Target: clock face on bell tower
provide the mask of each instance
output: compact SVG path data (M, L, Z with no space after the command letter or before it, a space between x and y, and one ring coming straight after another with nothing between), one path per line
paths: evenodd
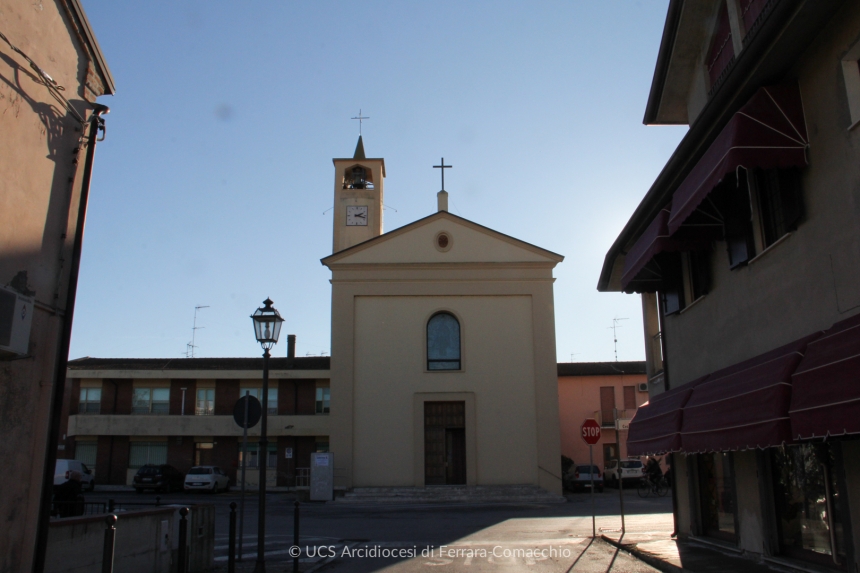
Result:
M338 252L382 234L383 230L383 185L385 174L385 167L383 158L366 158L362 139L360 135L353 158L333 159L335 169L334 186L333 231L333 252Z
M346 226L366 226L368 223L367 219L368 207L364 205L360 206L355 206L349 205L346 210Z

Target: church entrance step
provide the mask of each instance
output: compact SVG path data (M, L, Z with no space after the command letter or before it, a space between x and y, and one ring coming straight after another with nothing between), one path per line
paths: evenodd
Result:
M562 503L566 501L564 497L550 493L536 485L513 485L509 486L445 486L413 487L357 487L336 499L336 503L377 503L381 504L392 503Z

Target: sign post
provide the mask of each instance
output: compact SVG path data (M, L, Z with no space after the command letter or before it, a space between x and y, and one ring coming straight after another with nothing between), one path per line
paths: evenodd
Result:
M586 419L581 426L581 435L583 439L589 446L589 457L590 463L589 472L591 483L592 521L593 538L596 537L596 514L594 493L593 452L593 445L599 441L601 436L601 431L600 426L595 419Z
M238 554L238 561L242 562L243 547L244 502L246 483L247 441L247 431L249 427L254 427L260 420L262 409L259 401L246 390L244 396L237 401L234 407L233 417L236 424L243 428L243 447L241 471L241 478L242 484L240 498L239 531Z
M618 419L618 409L613 409L615 423L616 445L616 453L618 460L617 476L619 489L621 518L621 538L626 534L624 509L623 484L623 470L620 452L620 437L621 425Z

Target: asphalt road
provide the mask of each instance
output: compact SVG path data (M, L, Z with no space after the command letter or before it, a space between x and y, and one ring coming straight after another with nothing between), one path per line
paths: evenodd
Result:
M381 570L396 572L426 570L426 566L433 566L435 571L494 571L499 569L545 571L655 571L604 542L593 543L590 494L569 494L567 503L542 505L530 504L449 504L363 505L305 502L300 505L300 541L302 570L360 573ZM642 499L633 491L625 491L626 539L646 540L667 538L672 529L671 497ZM266 560L280 572L292 559L294 498L289 494L268 494L267 499ZM230 503L239 503L239 492L221 494L161 494L161 503L212 503L216 508L216 563L224 566L226 561ZM618 490L609 489L595 496L597 533L619 538L621 526ZM256 494L246 494L243 550L247 566L256 558L257 528ZM102 501L111 498L122 507L126 504L154 502L156 495L119 492L97 492L86 496L88 501Z

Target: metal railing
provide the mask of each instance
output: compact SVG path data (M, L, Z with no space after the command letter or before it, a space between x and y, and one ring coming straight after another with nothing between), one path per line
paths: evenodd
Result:
M594 411L594 419L599 423L602 428L615 428L616 424L616 419L612 410L608 411L604 413L602 410ZM630 420L636 414L636 409L617 409L617 420Z

